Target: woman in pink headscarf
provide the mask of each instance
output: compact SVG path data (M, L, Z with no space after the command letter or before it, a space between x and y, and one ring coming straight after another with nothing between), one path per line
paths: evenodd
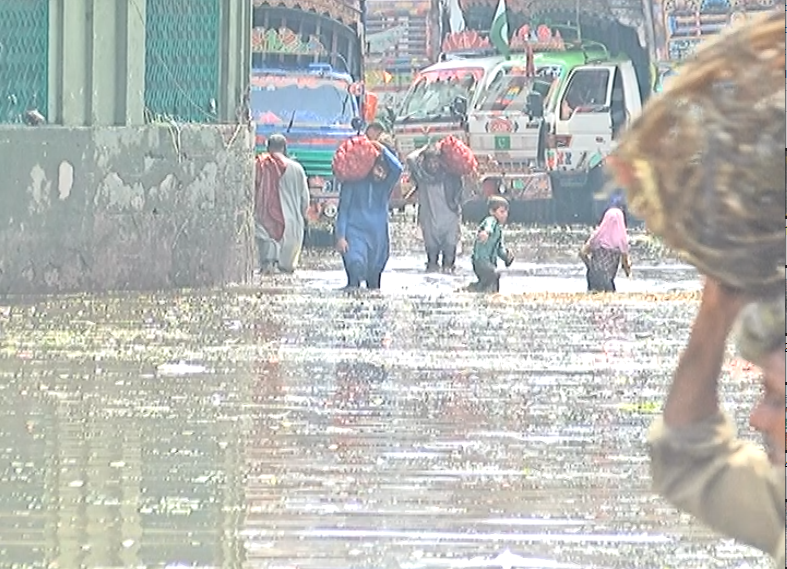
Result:
M589 292L616 292L614 280L621 264L626 275L630 276L631 268L626 224L623 211L618 207L610 207L605 213L599 226L593 233L581 249L580 256L587 268L587 283Z

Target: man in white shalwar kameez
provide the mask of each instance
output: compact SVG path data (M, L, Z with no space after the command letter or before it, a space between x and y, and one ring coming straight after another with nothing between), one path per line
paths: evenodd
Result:
M269 274L277 268L283 272L292 273L297 267L303 243L306 214L310 199L305 172L300 164L286 156L287 148L285 138L279 134L274 134L267 140L267 155L258 160L255 199L255 235L257 243L261 272Z

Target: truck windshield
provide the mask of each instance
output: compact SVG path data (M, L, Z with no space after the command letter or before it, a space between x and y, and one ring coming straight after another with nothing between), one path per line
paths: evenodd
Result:
M469 106L478 83L483 76L484 72L483 68L475 67L463 67L443 70L434 70L425 72L420 75L406 96L403 102L400 114L401 120L412 120L446 118L451 116L450 106L457 97L464 97L467 101Z
M555 73L551 66L545 69L537 68L535 77L528 77L523 67L512 66L500 69L488 87L480 96L475 111L516 111L521 112L525 110L528 96L533 91L537 92L545 99L553 82L560 73Z
M286 125L292 120L293 124L334 125L349 125L355 114L355 101L348 91L348 82L316 77L290 76L257 76L253 78L250 101L253 118L257 124Z

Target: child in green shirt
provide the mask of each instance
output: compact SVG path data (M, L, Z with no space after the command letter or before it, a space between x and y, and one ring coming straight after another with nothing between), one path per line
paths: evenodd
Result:
M503 245L502 225L506 223L509 209L509 205L506 199L500 196L493 196L488 200L489 214L480 224L474 243L472 258L473 269L479 281L469 286L472 291L498 293L500 276L497 270L497 259L502 259L507 267L511 265L514 259L513 253Z

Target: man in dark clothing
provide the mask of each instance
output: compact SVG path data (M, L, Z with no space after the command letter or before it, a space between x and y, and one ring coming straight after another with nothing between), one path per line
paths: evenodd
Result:
M513 253L505 247L502 232L502 226L507 220L509 206L507 200L499 196L494 196L489 199L489 216L485 218L479 226L474 245L472 259L473 269L479 281L471 284L469 289L478 292L499 292L500 275L497 271L497 260L502 259L508 268L514 261Z
M441 262L443 271L450 272L454 269L457 247L460 239L462 182L461 178L446 171L441 161L439 152L434 145L427 145L409 154L406 160L409 173L418 194L418 221L423 233L427 257L427 272L438 271Z

